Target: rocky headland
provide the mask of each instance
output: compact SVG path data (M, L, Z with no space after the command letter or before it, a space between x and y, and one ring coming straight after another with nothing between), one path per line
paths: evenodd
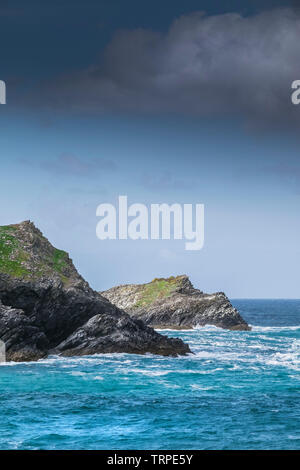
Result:
M194 288L188 277L185 275L175 277L156 279L149 283L140 285L136 284L123 285L101 292L101 295L108 299L112 303L130 314L134 318L143 320L146 324L158 329L187 329L199 326L212 325L226 329L233 330L249 330L251 329L223 292L208 294Z
M26 361L35 360L45 357L50 353L68 356L101 353L135 353L142 354L149 353L174 356L187 354L191 351L188 346L180 340L161 335L138 319L133 318L91 288L88 284L78 273L67 253L53 247L32 222L26 221L19 224L0 227L0 340L4 342L6 347L6 360L11 361Z

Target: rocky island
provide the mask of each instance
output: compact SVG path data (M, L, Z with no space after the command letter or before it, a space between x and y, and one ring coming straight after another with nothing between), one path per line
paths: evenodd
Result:
M160 334L144 324L141 320L133 318L92 289L86 281L80 276L66 252L53 247L32 222L26 221L19 224L0 227L0 340L4 342L6 347L6 360L11 361L29 361L46 357L49 353L67 356L101 353L135 353L142 354L149 353L175 356L190 353L189 347L179 339L169 338Z
M223 292L219 292L212 294L206 294L199 290L194 288L188 277L185 275L175 277L156 279L149 283L139 285L133 284L117 286L100 293L106 298L115 305L129 313L134 318L143 320L146 324L158 329L187 329L198 326L212 325L226 329L235 330L249 330L251 329Z

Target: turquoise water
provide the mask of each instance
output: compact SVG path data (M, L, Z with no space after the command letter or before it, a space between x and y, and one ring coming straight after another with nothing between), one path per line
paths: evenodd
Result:
M250 332L232 332L209 327L184 332L164 331L164 334L180 337L190 345L195 354L184 358L166 358L155 356L122 355L110 354L68 359L53 357L34 363L7 364L0 367L0 449L296 449L300 449L299 414L299 359L300 301L268 300L234 300L234 304L254 329Z

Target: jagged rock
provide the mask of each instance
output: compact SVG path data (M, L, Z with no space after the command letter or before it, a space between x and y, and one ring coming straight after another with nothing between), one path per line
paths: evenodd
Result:
M111 352L149 353L168 355L187 354L190 348L180 340L168 338L159 334L139 321L131 319L128 315L92 289L78 273L67 253L53 247L32 222L27 221L20 224L0 227L0 339L5 343L7 359L17 361L35 360L46 356L50 351L66 355L89 354Z
M6 359L9 361L25 361L36 360L45 357L47 354L47 348L50 346L46 336L40 329L33 325L32 321L25 315L23 310L5 306L0 302L0 324L1 340L5 343L6 351Z
M60 344L56 350L58 352L65 356L92 354L95 351L99 352L122 353L126 352L131 353L142 354L146 351L150 353L168 356L169 355L185 354L187 350L184 344L179 340L174 338L170 338L160 335L151 328L145 326L143 322L139 320L135 320L129 317L119 313L114 316L104 314L93 316L86 324L79 328L65 341ZM155 332L157 336L153 336Z
M186 275L163 279L155 279L151 282L147 284L137 285L123 285L115 287L100 293L112 303L128 312L134 318L142 319L146 324L156 328L187 329L197 326L212 325L223 328L233 330L249 330L251 329L239 313L231 304L229 300L223 292L211 294L206 294L199 290L194 288L189 279Z

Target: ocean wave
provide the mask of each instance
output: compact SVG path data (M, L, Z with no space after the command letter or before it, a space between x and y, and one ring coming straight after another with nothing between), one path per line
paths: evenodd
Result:
M0 366L28 366L28 367L36 365L53 365L58 364L64 367L68 367L75 366L83 364L99 364L107 363L109 359L114 362L117 361L122 361L123 364L133 362L130 358L136 356L128 353L104 353L102 354L98 354L82 356L76 356L68 357L56 355L51 355L45 358L35 361L13 362L15 361L4 362L0 363ZM149 355L143 355L144 359ZM128 358L125 361L124 358ZM152 354L149 356L153 356Z
M213 390L219 387L211 386L204 386L197 384L191 384L190 387L194 390L199 390L206 391Z
M152 355L108 354L74 357L53 356L34 362L0 364L1 398L0 402L1 424L0 449L52 449L137 448L156 448L160 446L166 448L194 447L227 449L234 442L238 448L278 448L295 449L299 442L299 435L295 427L298 410L296 403L300 377L299 370L300 362L299 320L300 300L297 308L292 310L293 316L284 316L285 304L273 318L273 302L264 318L264 306L257 308L257 303L251 304L256 313L246 312L254 325L253 330L248 332L234 332L210 326L189 330L164 330L162 334L179 337L189 344L194 354L178 357L167 357ZM291 326L259 326L260 322L280 323L286 320Z
M207 325L203 326L199 325L197 325L193 328L194 332L195 330L208 331L214 331L212 332L219 331L223 332L226 331L231 331L229 330L224 330L223 328L215 326L216 325Z
M155 331L160 332L167 332L180 333L193 332L194 330L194 328L190 329L180 329L162 328L155 328Z
M252 331L257 332L267 332L286 331L295 331L300 330L300 325L288 326L267 326L249 325L252 327Z
M204 361L207 363L211 363L216 361L227 364L232 364L235 368L242 363L244 368L246 363L252 368L276 366L283 367L294 370L299 370L300 362L300 350L293 344L291 344L288 350L284 352L276 351L272 353L266 354L267 349L260 352L253 353L252 349L246 349L242 351L226 351L222 350L202 351L198 351L195 355L196 360Z

